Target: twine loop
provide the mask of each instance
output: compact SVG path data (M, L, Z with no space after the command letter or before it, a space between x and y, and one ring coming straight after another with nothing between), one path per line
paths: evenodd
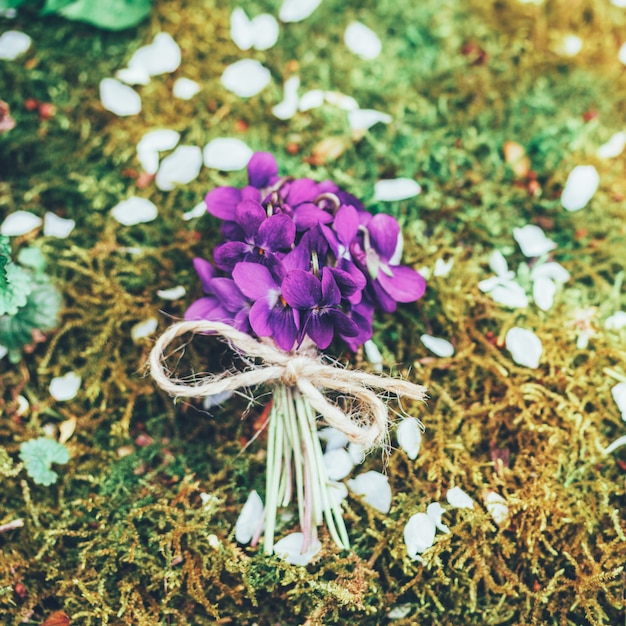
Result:
M319 355L294 352L285 352L265 341L260 341L224 323L200 320L178 322L163 333L152 349L149 360L151 374L157 384L165 391L175 397L198 398L268 383L280 383L297 388L326 422L346 435L348 439L367 448L385 442L388 434L389 419L387 406L380 394L390 394L423 402L427 393L425 387L401 379L349 369L324 363ZM172 377L166 365L166 349L177 337L186 333L203 334L214 334L228 342L232 349L245 357L261 359L263 363L241 372L209 375L190 384ZM351 410L347 412L324 395L323 390L331 390L354 400Z

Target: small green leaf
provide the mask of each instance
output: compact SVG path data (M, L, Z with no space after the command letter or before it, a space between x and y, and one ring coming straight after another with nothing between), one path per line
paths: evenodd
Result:
M66 464L70 458L69 452L65 446L54 440L44 437L25 442L20 445L20 459L24 462L27 473L34 481L37 484L48 486L56 482L58 474L50 468L53 463Z
M77 0L63 7L59 12L68 19L87 22L97 27L114 31L126 29L136 25L149 15L151 10L152 0L109 0L105 3L100 0Z
M50 14L58 12L66 6L72 3L72 0L47 0L41 12L43 16L44 15Z

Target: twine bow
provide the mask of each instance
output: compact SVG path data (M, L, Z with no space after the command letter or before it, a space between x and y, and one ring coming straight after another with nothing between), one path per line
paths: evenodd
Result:
M254 338L224 323L202 320L180 322L173 325L160 336L151 352L149 362L152 377L161 388L172 396L197 398L278 381L288 386L296 387L326 422L346 435L348 439L367 448L385 441L388 430L388 409L384 401L373 390L415 400L424 400L426 393L425 387L400 379L325 364L319 356L311 356L294 352L289 353ZM260 358L264 364L239 373L227 372L208 376L191 384L171 377L165 363L165 350L175 338L188 332L195 333L216 333L228 342L231 347L247 357ZM347 413L321 393L325 388L356 399L361 411Z

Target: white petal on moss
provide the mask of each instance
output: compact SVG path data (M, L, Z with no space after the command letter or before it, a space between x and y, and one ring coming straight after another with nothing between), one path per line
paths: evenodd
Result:
M137 150L137 158L143 169L147 174L154 175L157 173L159 166L159 154L157 151L149 150Z
M390 510L392 498L391 488L388 481L387 477L380 473L372 470L361 474L355 478L347 481L348 487L354 494L363 496L364 502L381 512L386 514Z
M174 83L172 92L174 97L183 100L189 100L195 96L200 91L201 87L197 82L185 77L179 77Z
M354 465L359 465L363 463L366 457L363 446L360 444L351 441L348 445L347 450Z
M349 96L340 92L330 91L326 91L324 94L325 102L346 111L351 111L359 109L358 101L351 96Z
M535 264L532 269L530 275L532 280L536 280L543 277L549 278L558 284L563 284L570 279L570 273L562 266L559 263L551 261L545 263Z
M512 327L507 333L505 339L506 348L511 354L514 362L520 365L534 369L538 367L542 353L542 345L541 341L532 331L518 327Z
M556 248L556 243L549 239L544 232L539 226L529 224L521 228L513 228L513 236L520 247L523 254L527 257L539 257L547 253Z
M230 19L230 34L231 38L238 48L244 51L248 50L253 46L254 40L254 33L251 27L251 23L244 9L239 6L232 11Z
M352 130L367 130L376 124L379 123L389 124L392 120L391 116L385 113L377 111L373 109L357 109L348 112L349 125Z
M346 498L348 494L348 490L346 486L343 482L339 482L329 481L327 484L328 488L328 492L330 496L332 504L339 506Z
M180 285L175 287L163 290L157 290L156 294L159 297L166 300L173 301L180 299L185 296L186 290L184 286Z
M100 81L99 88L100 98L104 108L119 116L129 116L138 114L142 108L140 95L130 87L113 78L105 78Z
M113 217L120 223L124 225L129 226L152 221L158 216L158 210L155 204L148 199L134 196L117 204L111 211Z
M67 401L73 399L77 394L80 388L82 380L80 376L74 372L69 372L63 376L53 378L50 383L49 388L49 392L54 399L58 401Z
M473 509L474 505L472 498L459 487L453 487L447 491L446 498L448 503L452 506L456 508L462 508Z
M0 59L7 60L13 60L24 53L30 48L32 41L28 35L20 31L10 30L3 33L0 37Z
M409 603L406 603L395 606L387 613L387 619L391 620L402 619L408 616L411 612L413 605Z
M410 518L404 529L404 540L409 558L415 559L434 544L436 529L435 522L425 513L417 513Z
M271 75L268 69L263 66L260 62L250 59L242 59L226 67L221 77L222 85L228 90L243 98L251 97L257 94L269 84L271 80Z
M524 308L528 306L529 302L525 290L517 283L513 281L501 281L492 289L490 294L494 301L505 306L512 308Z
M307 92L303 94L300 98L298 107L300 111L304 112L312 109L317 108L323 105L325 98L325 92L319 89L315 89Z
M379 55L382 49L382 44L375 32L360 22L354 21L349 24L344 33L344 42L349 49L358 56L365 60L373 60Z
M420 339L424 346L439 357L450 357L454 355L454 347L448 340L436 337L426 334L421 334Z
M543 276L536 279L533 284L533 297L534 301L541 310L546 311L550 310L552 308L556 291L556 285L554 281L548 277Z
M194 180L198 175L202 166L202 152L200 148L196 146L181 145L177 147L175 151L166 157L162 162L156 176L156 187L163 191L169 191L173 189L178 185L186 184Z
M156 330L158 326L158 320L155 318L150 318L134 325L131 329L131 337L135 343L136 342L152 335Z
M422 430L420 422L414 418L404 418L398 425L396 433L398 444L404 451L411 460L415 460L418 456L421 445L422 437Z
M43 228L43 234L46 236L54 237L63 239L68 237L75 227L75 220L71 219L62 218L49 211L44 215Z
M509 508L505 499L499 494L492 490L485 492L484 499L485 506L495 523L499 526L505 525L509 517Z
M180 139L180 133L171 129L154 129L144 134L136 146L138 151L147 150L162 151L174 149Z
M626 8L626 0L610 0L611 4L617 7L622 8Z
M205 166L223 171L237 171L246 167L253 153L252 149L245 143L241 140L234 138L216 138L209 142L203 149L203 158Z
M18 210L8 215L0 226L0 234L6 236L21 236L41 226L43 222L43 219L30 212L21 210Z
M190 210L184 213L182 217L184 221L189 221L196 218L202 217L207 211L206 204L203 200Z
M434 523L437 529L444 533L449 533L450 531L449 527L443 523L442 518L443 513L445 513L445 509L437 502L432 502L427 506L426 513Z
M618 311L606 319L604 323L604 328L608 330L619 330L626 327L626 312L622 311Z
M282 538L274 544L274 553L280 558L293 565L305 566L317 555L321 548L321 543L316 539L312 540L306 552L302 552L304 537L303 533L299 532L294 532Z
M231 390L227 390L216 394L209 395L204 397L203 402L203 408L208 411L210 409L217 406L220 406L234 395L234 392Z
M8 348L2 345L0 345L0 360L4 358L8 353Z
M576 56L581 50L583 46L583 40L578 36L573 34L569 34L564 36L558 51L565 56L572 57Z
M160 74L173 72L180 66L181 60L181 52L180 48L173 38L167 33L162 32L157 34L154 38L151 44L140 48L134 53L129 62L128 66L131 70L141 68L151 76L155 76Z
M274 116L282 120L289 119L294 116L298 109L299 102L297 93L300 85L300 79L296 76L292 76L285 82L283 100L272 108L272 112Z
M417 196L421 191L420 185L412 179L406 178L380 180L375 185L374 201L396 201L408 199Z
M593 165L583 165L575 167L569 175L561 196L561 205L568 211L573 212L578 211L585 207L591 199L597 190L599 185L599 175L596 169Z
M326 452L345 447L349 441L345 434L333 427L325 427L318 431L318 436L321 441L325 442L326 446L325 447Z
M352 471L354 464L350 455L345 449L341 448L326 452L323 457L329 480L340 481L347 476Z
M150 76L144 68L140 66L136 66L132 68L124 68L115 72L115 78L129 85L147 85L150 81Z
M612 387L611 392L613 398L619 409L621 413L622 419L626 421L626 382L620 382Z
M279 34L279 25L276 19L270 14L265 13L257 16L251 20L251 26L255 35L253 43L253 47L258 50L266 50L271 48L276 44Z
M443 277L448 276L454 264L454 258L450 257L446 262L443 258L437 258L435 262L433 272L433 276L438 277Z
M626 42L621 45L621 46L618 52L618 59L622 64L626 65Z
M489 265L492 271L499 277L510 279L515 275L508 268L508 264L505 257L503 255L499 250L494 250L491 254L489 260Z
M284 22L298 22L303 20L310 16L317 8L321 4L321 0L283 0L282 4L279 11L279 19Z
M383 370L383 359L379 349L374 342L370 339L363 344L366 358L371 364L374 370L380 372Z
M623 152L626 145L626 132L620 131L611 136L607 142L598 148L597 153L596 153L598 157L608 159L617 157Z
M247 500L242 509L236 523L235 530L235 538L238 543L245 545L249 543L254 535L258 531L263 518L264 510L263 502L257 492L254 489L249 495Z

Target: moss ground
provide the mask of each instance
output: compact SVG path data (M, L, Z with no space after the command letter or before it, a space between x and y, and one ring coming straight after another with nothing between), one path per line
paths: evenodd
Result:
M626 430L609 390L626 373L626 333L604 331L601 321L626 305L623 281L626 253L626 159L599 160L595 148L626 125L626 70L616 57L626 31L626 12L603 0L551 0L540 6L509 0L325 1L306 22L284 25L277 46L265 52L246 52L270 68L274 82L259 95L245 101L222 89L219 79L224 66L243 56L229 38L230 4L208 0L157 0L151 19L134 29L115 34L25 10L14 20L0 19L0 29L23 29L35 42L24 58L0 64L0 97L9 102L17 127L0 137L0 215L20 209L72 218L78 225L68 240L24 236L13 240L15 251L32 239L46 254L49 272L66 298L61 326L17 366L0 361L0 476L0 525L22 517L25 527L0 534L0 623L39 624L60 610L76 625L329 624L384 624L391 607L408 603L411 613L397 624L454 624L615 625L624 622L626 585L626 451L605 458L600 450ZM413 176L424 188L417 198L384 206L403 220L407 263L432 267L436 258L454 258L451 274L430 279L425 299L378 320L374 335L389 367L429 387L428 406L406 407L426 424L421 454L415 462L394 450L387 470L395 498L386 517L350 499L345 513L355 551L341 554L324 535L321 556L307 568L295 568L234 542L233 525L250 489L264 490L263 439L241 452L263 407L235 399L209 416L190 403L174 403L156 389L144 370L152 339L131 342L130 327L149 317L158 317L161 332L190 302L163 303L156 290L182 284L191 298L200 292L190 259L208 255L218 237L218 223L208 215L185 223L181 216L217 184L241 184L244 174L203 169L197 181L170 192L137 187L136 143L147 129L162 126L180 130L184 144L203 145L216 136L238 136L255 149L274 151L284 173L334 179L357 196L368 199L378 178ZM512 228L537 223L559 244L554 256L572 274L551 311L505 309L477 290L492 249L506 250L512 268L524 260L512 241ZM161 30L171 33L184 51L180 70L140 88L144 108L139 117L119 118L101 108L97 85ZM270 115L286 77L297 72L305 89L333 89L354 96L362 107L387 111L394 120L353 139L344 112L324 107L282 122ZM55 485L42 488L9 468L22 442L75 418L77 428L67 444L72 456ZM440 536L422 564L407 558L402 533L408 518L454 485L461 486L478 501L474 511L450 510L446 518L453 532ZM558 198L569 171L581 162L597 166L602 185L589 206L577 213L564 212ZM516 366L503 346L505 332L517 324L536 331L545 353L537 370ZM342 30L357 18L381 34L384 50L376 61L362 61L345 49ZM112 205L134 193L153 199L161 213L152 223L123 228L108 214ZM85 381L77 398L67 403L54 402L47 390L52 376L77 370ZM535 176L517 179L502 155L505 140L524 145ZM457 354L447 359L429 358L417 338L425 332L453 339ZM509 501L510 522L498 528L482 505L482 492L498 491ZM199 340L186 351L190 366L200 371L221 358L213 343ZM172 81L183 75L201 82L203 91L189 102L171 99ZM557 53L562 37L570 32L583 38L583 50L572 59ZM341 153L320 163L320 142L333 137L342 145ZM26 108L29 97L57 108L49 120ZM576 334L585 322L593 332L587 349L576 349ZM246 2L248 14L277 10L278 2ZM381 455L371 454L363 469L382 469ZM27 397L30 409L20 416L17 396ZM205 508L200 493L216 496ZM369 367L357 354L351 366Z

